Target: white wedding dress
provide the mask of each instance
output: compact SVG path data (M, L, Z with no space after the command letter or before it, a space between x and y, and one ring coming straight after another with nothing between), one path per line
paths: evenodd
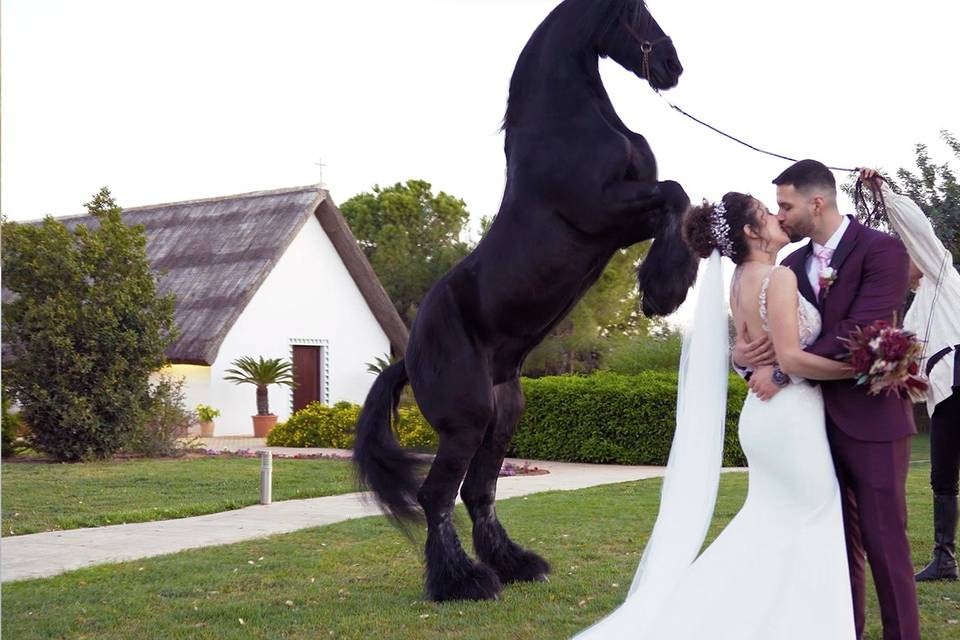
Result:
M749 489L743 507L709 547L693 561L675 572L680 574L664 580L665 573L638 586L646 556L627 600L613 613L575 637L579 640L593 639L688 640L854 640L855 632L839 490L826 435L824 407L820 389L796 378L766 403L751 393L743 406L739 424L739 439L749 465ZM819 310L799 295L800 344L810 345L822 330ZM764 281L760 300L761 314L766 325L765 301L769 275ZM666 593L656 588L666 582Z

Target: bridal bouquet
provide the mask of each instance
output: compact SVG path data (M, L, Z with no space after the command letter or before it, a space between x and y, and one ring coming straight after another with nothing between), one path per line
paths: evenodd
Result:
M865 327L857 327L848 338L839 338L848 345L848 353L844 358L855 371L857 385L869 385L869 393L874 396L884 392L889 394L896 393L915 402L925 399L928 384L919 374L919 361L922 355L923 345L913 333L896 327L882 320Z

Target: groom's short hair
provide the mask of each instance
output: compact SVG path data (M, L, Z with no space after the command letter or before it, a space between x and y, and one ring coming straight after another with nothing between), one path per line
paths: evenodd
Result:
M807 191L813 188L823 189L836 196L836 181L831 171L821 162L810 159L805 159L794 163L773 180L773 184L778 186L785 185L791 185L797 190Z

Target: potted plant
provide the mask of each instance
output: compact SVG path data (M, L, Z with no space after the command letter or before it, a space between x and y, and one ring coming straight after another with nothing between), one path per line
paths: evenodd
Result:
M198 404L195 410L199 420L201 437L212 437L214 434L214 427L213 420L220 415L220 411L204 404Z
M224 379L238 384L251 384L256 385L257 415L253 416L254 432L255 437L265 437L275 425L277 416L269 412L267 387L271 384L280 384L293 387L292 364L280 358L265 359L260 355L259 360L255 360L251 357L242 357L235 360L231 363L233 368L227 370Z

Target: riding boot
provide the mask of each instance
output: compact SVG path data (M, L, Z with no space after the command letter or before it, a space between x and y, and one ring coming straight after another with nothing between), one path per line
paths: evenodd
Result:
M958 516L958 496L934 495L934 516L935 544L932 562L914 577L918 581L945 580L958 580L958 567L955 554L955 539Z

